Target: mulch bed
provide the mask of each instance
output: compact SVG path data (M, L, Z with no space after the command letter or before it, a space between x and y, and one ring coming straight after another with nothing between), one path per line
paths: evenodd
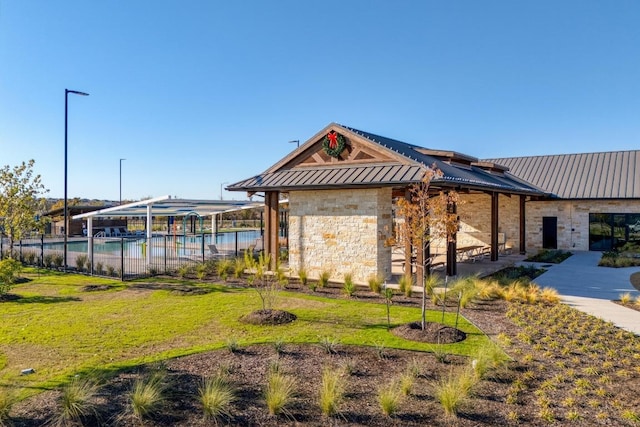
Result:
M197 393L203 378L224 370L238 395L230 416L219 420L218 424L233 426L432 426L484 426L509 425L547 426L550 422L539 418L537 404L539 398L534 392L546 381L567 371L558 361L569 364L575 355L564 356L516 339L524 331L506 316L510 305L503 301L481 301L461 311L464 316L496 341L499 336L508 337L513 341L506 350L515 359L493 372L478 385L472 397L462 408L457 418L446 417L433 395L434 382L469 362L466 357L450 356L440 360L435 354L392 349L339 345L334 355L318 345L284 345L284 349L277 349L275 345L253 345L233 351L227 349L182 357L118 373L104 384L98 402L98 415L84 419L84 425L141 425L128 411L127 396L135 380L159 370L166 372L171 394L162 409L142 424L149 426L202 426L215 424L203 419ZM267 373L275 360L282 371L296 378L296 395L284 416L269 416L262 396ZM562 414L567 414L560 402L569 397L578 398L581 418L570 422L577 426L608 425L638 425L621 420L620 416L598 418L599 408L588 407L589 396L574 396L572 383L568 381L552 392L556 426L570 423ZM33 427L43 425L55 415L60 391L45 391L15 406L12 414L14 426ZM324 417L318 407L318 392L324 368L344 370L347 382L345 399L339 407L340 415L330 418ZM402 399L397 413L392 418L382 415L376 391L398 378L412 366L419 366L419 372L410 395ZM626 378L619 378L607 389L609 402L622 402L633 407L640 405L640 377L633 374ZM294 283L287 289L335 298L345 298L339 286L329 286L313 292ZM519 394L518 401L512 404L505 403L515 381L529 374L533 377ZM398 295L393 298L394 305L420 307L421 298ZM353 299L383 303L383 298L365 289L359 289ZM421 341L426 335L414 324L395 328L393 333L416 334ZM443 336L442 325L433 322L429 326L430 340ZM285 313L251 313L260 320L286 318ZM461 338L454 328L446 332L452 340ZM154 286L140 288L152 290ZM442 309L431 305L429 309ZM617 412L612 408L607 414Z

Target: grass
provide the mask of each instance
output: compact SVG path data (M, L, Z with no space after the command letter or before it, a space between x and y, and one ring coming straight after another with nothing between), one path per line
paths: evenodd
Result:
M385 416L390 417L394 415L398 410L403 397L400 387L397 381L393 381L383 386L378 390L378 402L382 412Z
M324 416L332 416L338 413L340 404L344 398L345 388L345 382L343 370L337 370L329 368L324 368L322 375L322 382L319 395L319 406Z
M78 421L83 417L96 413L97 409L97 405L95 401L99 391L99 386L96 380L92 378L84 378L76 377L64 386L60 398L60 411L54 424L59 425L67 425Z
M183 287L188 281L156 281L152 289L146 285L79 275L44 272L26 269L30 282L18 284L11 291L22 299L3 303L0 315L0 359L5 365L0 371L0 381L9 385L19 384L34 393L34 387L52 387L65 383L69 377L77 373L97 371L111 371L198 352L226 348L227 343L237 338L239 346L274 342L284 335L289 343L318 343L321 337L330 336L342 345L369 345L374 341L386 347L431 352L434 345L404 340L386 331L386 306L354 300L327 299L319 296L285 292L280 293L279 308L293 312L299 319L288 325L258 326L241 323L238 317L261 307L258 295L253 290L200 283L193 284L209 292L187 295L172 292L177 287ZM458 326L469 337L461 343L437 346L440 350L455 354L469 355L489 339L465 319L461 319ZM391 309L392 326L420 319L420 309L393 305ZM101 284L110 286L106 291L83 292L83 286ZM37 372L27 377L18 375L23 366L33 367ZM441 312L428 311L427 321L439 321ZM444 320L453 326L456 315L447 313Z
M283 373L278 370L270 370L267 380L267 384L264 392L264 396L267 407L271 415L278 415L282 413L286 413L286 408L292 401L295 394L295 378L294 378Z
M210 420L210 419L217 420L224 416L230 416L231 407L236 398L233 388L221 373L211 378L207 378L203 379L202 384L198 391L199 400L202 405L205 419Z
M2 388L0 390L0 427L3 427L11 425L9 419L9 414L12 407L15 402L16 404L17 398L13 390Z
M137 419L141 420L154 414L161 409L166 399L166 392L165 375L161 372L156 372L147 377L136 380L130 394L130 403L132 412Z
M456 417L462 406L466 403L470 396L471 390L479 380L474 372L466 366L456 371L451 370L448 375L438 380L434 385L434 395L437 401L441 404L446 416L451 417Z

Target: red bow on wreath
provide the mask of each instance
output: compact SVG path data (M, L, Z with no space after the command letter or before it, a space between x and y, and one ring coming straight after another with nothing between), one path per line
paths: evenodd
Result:
M334 149L336 149L338 145L338 140L337 142L338 135L335 131L331 131L328 135L327 133L327 137L329 140L329 148L333 150Z

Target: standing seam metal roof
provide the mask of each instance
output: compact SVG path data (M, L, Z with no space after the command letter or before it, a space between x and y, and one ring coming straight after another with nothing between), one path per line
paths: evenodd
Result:
M282 160L263 173L228 186L227 191L266 191L274 189L286 191L294 189L365 186L402 185L419 182L427 169L436 166L444 175L434 180L434 184L522 194L544 195L539 189L507 173L499 176L475 165L468 168L452 165L437 158L420 152L424 148L334 123L330 127L342 128L345 133L355 135L396 154L397 161L385 163L309 166L293 169L284 169L286 164L296 153ZM315 143L313 139L303 145Z
M640 161L640 150L539 156L487 159L487 161L501 164L509 168L510 173L546 191L564 199L640 199L640 176L638 172Z

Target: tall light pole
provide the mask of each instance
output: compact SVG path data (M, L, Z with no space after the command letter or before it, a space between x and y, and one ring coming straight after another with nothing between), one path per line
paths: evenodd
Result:
M65 130L64 153L64 269L66 272L67 266L67 261L68 229L68 206L67 183L67 161L68 119L68 94L70 93L83 96L88 96L88 93L72 90L65 89Z
M297 148L299 148L300 141L298 140L292 140L287 142L291 143L295 143L297 144Z
M119 178L120 188L119 186L120 192L120 199L119 204L122 205L122 161L127 159L122 158L118 159L120 160Z
M230 183L228 182L224 182L220 184L220 200L223 200L223 187L224 185Z

